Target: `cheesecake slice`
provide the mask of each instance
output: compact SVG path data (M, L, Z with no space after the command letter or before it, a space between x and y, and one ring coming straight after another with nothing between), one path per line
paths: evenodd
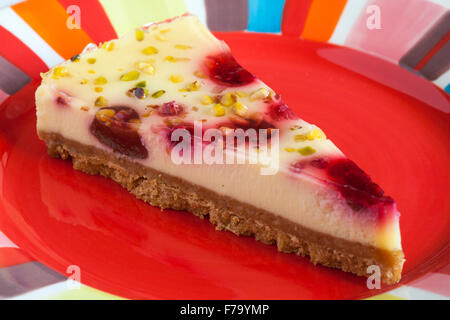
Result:
M318 127L302 120L282 101L281 97L237 62L225 43L215 38L194 16L188 14L169 20L143 26L120 39L88 46L84 52L42 74L42 83L36 92L38 136L47 143L49 155L72 160L74 168L90 174L100 174L116 181L137 197L155 206L189 211L202 218L207 218L220 230L228 230L238 235L253 236L266 244L276 244L279 250L309 257L313 263L336 268L362 276L370 276L378 270L384 283L389 284L399 282L404 261L399 230L399 213L394 202L370 177L332 143Z

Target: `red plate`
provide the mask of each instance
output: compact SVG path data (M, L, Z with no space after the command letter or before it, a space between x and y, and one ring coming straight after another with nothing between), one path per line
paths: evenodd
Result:
M73 170L70 162L48 158L44 144L35 134L34 93L37 83L32 83L0 106L0 228L8 237L42 263L64 274L68 265L78 265L81 269L81 279L85 284L128 298L237 299L362 298L393 288L385 286L380 290L368 290L364 279L340 271L312 265L306 258L277 252L276 247L265 245L250 238L238 237L228 232L218 232L207 220L201 220L186 212L161 211L136 199L112 181L96 176L90 176ZM450 139L449 96L428 82L403 69L367 55L332 45L262 34L227 33L218 35L228 42L239 61L282 95L284 99L301 117L322 127L341 149L370 173L397 202L402 215L401 224L402 240L406 257L402 283L406 283L425 273L436 269L449 260L450 200Z

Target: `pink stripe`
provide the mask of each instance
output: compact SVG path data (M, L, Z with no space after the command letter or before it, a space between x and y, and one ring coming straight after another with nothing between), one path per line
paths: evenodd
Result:
M380 56L396 62L415 44L432 25L435 22L446 12L446 8L430 2L426 0L418 0L414 1L406 0L370 0L362 11L345 42L346 46L352 47L380 55ZM381 29L374 29L370 30L367 26L367 21L374 13L367 13L365 9L372 5L379 6Z
M413 287L422 289L438 294L448 297L450 297L450 275L443 273L431 273L426 275L421 278L408 283L408 285Z
M10 96L2 90L0 88L0 104L4 101Z
M0 231L0 248L9 248L7 247L17 248L17 246L11 241Z

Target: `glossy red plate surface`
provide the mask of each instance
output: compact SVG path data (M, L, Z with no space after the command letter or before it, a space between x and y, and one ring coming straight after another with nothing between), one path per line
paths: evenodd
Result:
M0 227L13 241L39 261L62 273L72 264L80 266L82 283L128 298L244 298L361 298L380 293L393 287L383 286L382 290L368 290L364 279L340 271L312 265L306 258L279 253L274 246L268 246L251 239L217 231L208 221L199 219L188 213L168 210L163 212L136 199L112 181L96 176L90 176L73 170L70 162L48 158L44 143L38 140L35 132L34 91L37 86L34 82L0 106ZM345 48L264 34L227 33L217 35L227 41L239 61L282 95L284 99L301 117L322 127L341 149L370 173L386 192L395 198L402 213L401 222L402 240L406 257L402 283L407 282L449 261L450 200L448 195L450 188L450 138L449 97L431 84L407 71L383 61Z

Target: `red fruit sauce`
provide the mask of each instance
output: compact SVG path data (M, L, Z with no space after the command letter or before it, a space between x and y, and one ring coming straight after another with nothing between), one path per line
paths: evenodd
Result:
M91 124L90 129L91 133L103 144L113 149L114 151L133 158L145 159L148 155L148 151L143 144L140 136L136 130L130 123L134 120L139 120L139 116L135 110L129 107L120 106L100 108L97 114L103 110L111 110L115 111L114 116L105 118L100 120L99 117L95 116Z
M274 121L291 120L297 120L298 116L285 104L278 98L279 99L270 104L268 108L268 112L270 116Z
M373 182L369 175L357 166L352 160L345 158L330 159L320 158L315 158L311 160L303 160L297 161L291 164L289 169L293 172L298 173L310 166L324 171L325 176L327 181L331 182L332 186L345 198L349 206L356 211L369 208L375 206L381 206L394 203L392 198L385 195L383 190L377 184Z
M170 101L170 102L165 103L158 107L158 114L163 117L178 116L184 113L185 108L184 107L184 106L174 101Z
M210 79L217 83L221 85L230 86L241 86L249 84L255 80L255 76L241 66L235 59L230 52L222 52L214 55L207 56L205 63L206 68Z

